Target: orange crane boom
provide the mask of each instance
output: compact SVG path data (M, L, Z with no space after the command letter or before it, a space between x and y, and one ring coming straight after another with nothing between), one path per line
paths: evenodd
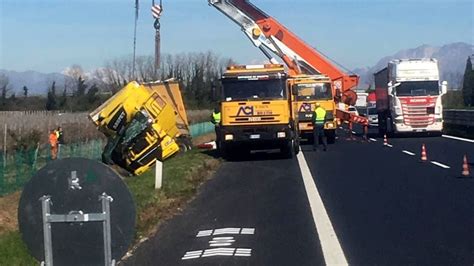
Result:
M244 31L249 30L249 23L245 24L240 23L234 14L241 13L240 16L245 16L247 20L252 22L257 28L251 29L251 33L246 33L249 37L255 39L254 44L258 46L255 41L260 39L262 45L269 49L280 57L288 67L290 74L323 74L328 76L333 82L334 88L344 94L353 89L358 85L359 77L356 75L350 75L341 70L333 63L285 27L275 19L265 13L247 0L209 0L209 3L231 18L242 27ZM356 97L349 93L351 98ZM351 102L356 100L353 98Z

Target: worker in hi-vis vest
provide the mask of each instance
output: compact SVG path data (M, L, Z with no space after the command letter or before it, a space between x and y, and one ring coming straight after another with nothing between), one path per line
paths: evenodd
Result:
M323 150L326 151L327 149L327 142L326 137L324 131L324 125L326 121L326 117L327 113L325 109L321 107L320 103L316 103L316 108L313 113L313 135L314 139L313 144L313 151L317 151L319 144L319 140L320 136L323 144Z
M216 107L213 112L211 116L211 122L215 125L216 143L218 149L219 149L220 135L221 114L220 109L217 107Z

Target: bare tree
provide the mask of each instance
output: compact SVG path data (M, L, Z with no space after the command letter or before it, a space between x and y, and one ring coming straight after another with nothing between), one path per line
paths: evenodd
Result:
M0 74L0 82L1 100L3 105L5 105L6 104L7 94L10 90L9 85L9 79L7 75L5 74Z
M80 82L84 77L84 72L81 66L77 64L75 64L70 67L67 68L63 73L65 76L65 80L64 82L66 91L70 91L73 95L77 93L77 89Z

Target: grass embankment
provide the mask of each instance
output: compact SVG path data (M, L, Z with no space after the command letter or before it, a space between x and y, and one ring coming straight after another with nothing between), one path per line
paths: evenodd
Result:
M155 232L158 226L165 220L171 217L182 209L186 203L194 197L199 186L210 177L212 173L219 165L219 161L208 155L197 150L194 150L168 160L164 164L164 169L163 188L158 191L154 189L154 171L150 171L138 177L127 178L125 181L134 197L137 210L137 220L136 243L141 238L145 237ZM0 227L0 265L38 265L34 258L31 257L22 241L16 224L8 229ZM15 209L18 204L18 198L16 202L12 202L8 205L14 204ZM9 219L16 219L16 212Z

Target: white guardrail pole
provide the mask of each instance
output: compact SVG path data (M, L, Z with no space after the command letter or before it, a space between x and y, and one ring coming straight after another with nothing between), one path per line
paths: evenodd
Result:
M163 164L160 160L156 160L155 169L155 189L161 189L162 185L163 169Z

